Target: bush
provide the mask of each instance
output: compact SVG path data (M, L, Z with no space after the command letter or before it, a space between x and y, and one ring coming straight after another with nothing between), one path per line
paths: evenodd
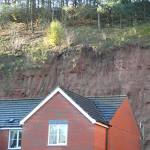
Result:
M76 40L76 37L74 31L72 30L65 29L65 39L64 46L66 47L73 46L71 45L75 44Z
M5 25L6 27L6 25L10 20L10 10L11 12L10 7L11 6L4 4L0 6L0 25L3 29Z
M65 13L65 23L68 25L72 26L76 25L77 26L86 25L90 25L95 23L94 19L95 20L97 16L96 8L91 6L79 6L77 7L64 7L63 9Z
M19 22L25 23L27 19L28 17L29 19L29 17L26 11L26 6L22 4L18 5L20 4L16 5L18 4L15 4L11 6L11 10L12 8L11 13L10 15L11 19L12 22L16 22L21 23Z
M54 47L62 44L62 42L64 38L64 29L60 22L56 20L51 22L47 32L47 35L44 41L44 43L45 45Z
M27 19L27 17L29 18L28 14L26 13L26 9L25 5L13 4L10 5L6 4L2 4L0 7L0 25L3 29L6 25L7 24L11 22L19 22L17 23L23 22L25 23Z

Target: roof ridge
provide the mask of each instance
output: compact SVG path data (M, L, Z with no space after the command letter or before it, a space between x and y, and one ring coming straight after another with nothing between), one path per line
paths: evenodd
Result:
M61 86L58 86L63 90L65 90L73 93L77 95L81 96L85 98L89 98L89 97L93 98L91 97L96 98L102 98L100 97L104 98L107 97L105 98L114 97L129 97L126 95L109 95L95 96L84 96L74 92L71 90L65 88Z
M64 90L64 92L70 92L71 93L78 96L89 102L91 101L85 96L83 96L74 92L67 89L61 87L62 90ZM103 114L103 112L99 109L98 108L95 104L96 103L92 103L92 106L93 104L96 110L98 114L99 113L101 113L102 115L101 116L105 123L109 123L108 122L104 115ZM67 94L68 94L69 93L67 93ZM69 94L69 96L70 96L70 95ZM88 101L88 100L89 100L90 101ZM99 114L99 115L100 115L101 114Z
M60 87L62 90L70 92L77 95L82 97L86 99L86 97L77 93L72 91L72 90L67 89L63 87Z

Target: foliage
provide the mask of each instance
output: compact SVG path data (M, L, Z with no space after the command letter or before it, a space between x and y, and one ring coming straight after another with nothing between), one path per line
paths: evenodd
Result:
M24 5L12 4L13 5L4 4L0 6L0 26L2 27L6 27L4 26L10 22L10 21L13 22L21 22L25 23L27 19L27 17L28 17L26 13L26 9Z
M44 43L45 45L54 47L55 46L61 45L64 38L64 29L62 25L59 21L55 20L56 21L52 21L50 24L49 28L47 30L47 35L45 39L44 38Z
M10 17L11 15L11 21L16 22L21 22L25 23L28 16L29 17L28 15L27 17L26 9L25 5L21 4L23 5L15 4L13 4L11 7L11 12Z
M103 49L123 46L124 44L128 44L128 43L132 44L139 43L145 46L150 46L150 24L141 24L143 25L139 25L132 27L128 27L120 29L121 28L103 28L101 32L99 32L96 26L88 26L72 27L68 27L68 28L64 30L65 37L62 42L62 45L58 47L54 48L48 47L43 44L43 35L39 36L39 33L37 32L33 34L30 33L29 35L21 33L21 36L24 36L24 39L22 39L16 34L17 35L13 37L11 33L9 37L8 34L0 36L0 65L0 70L10 70L10 72L14 71L18 69L24 68L24 64L33 67L32 65L36 64L36 66L46 62L48 59L50 54L56 52L62 52L68 48L70 50L76 50L86 44L90 46L95 48L95 50L100 51ZM15 26L15 29L23 31L21 30L23 29L18 29ZM13 43L16 43L15 49ZM26 39L25 44L23 41Z
M26 47L25 48L25 53L29 61L31 62L38 63L36 62L40 63L43 63L47 60L49 49L45 48L42 42L38 42L38 43L33 44L35 45L30 45Z
M36 27L40 27L43 29L54 19L58 20L65 24L70 26L93 25L98 25L97 21L101 23L102 27L108 27L117 26L121 27L133 26L150 21L150 1L145 1L133 0L135 1L127 0L108 0L104 1L100 0L63 0L29 0L25 1L21 0L17 0L13 1L9 1L9 3L6 2L0 6L0 23L2 27L10 21L15 22L21 22L26 23L26 27L33 32Z
M4 27L10 20L9 16L10 12L10 9L9 5L4 4L0 6L0 26L4 28Z
M139 40L143 42L146 40L147 43L150 43L150 29L149 24L144 24L146 25L140 25L133 27L128 27L121 29L117 28L105 28L100 32L99 33L97 28L93 26L92 28L91 26L85 27L87 26L75 28L74 30L76 38L77 39L76 42L77 45L83 43L83 44L85 43L95 47L102 48L109 48L117 46L121 46L125 44L131 43L133 44L139 41Z
M63 10L65 11L65 15L66 19L65 17L66 20L64 21L68 21L65 23L68 25L86 25L93 24L93 22L92 22L95 17L96 19L96 7L86 6L80 6L76 7L72 6L74 7L64 7Z
M36 22L35 20L36 25L40 26L43 30L44 29L48 23L52 20L52 15L50 11L49 10L49 9L40 8L36 11L38 11L38 15L36 17Z
M4 55L0 55L0 71L2 71L6 73L5 75L11 75L12 72L15 71L22 69L23 69L24 63L24 57L17 57L13 55L12 55L2 54Z
M102 6L98 6L97 9L97 13L101 13L101 14L105 13L105 10Z
M65 29L65 39L64 44L63 42L64 47L68 47L73 46L76 41L76 39L75 32L73 30Z

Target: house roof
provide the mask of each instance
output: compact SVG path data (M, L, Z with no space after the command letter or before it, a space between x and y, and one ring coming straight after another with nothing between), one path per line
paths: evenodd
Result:
M103 113L102 114L106 120L107 122L111 122L110 121L119 107L125 99L126 97L127 96L117 95L112 95L114 96L109 96L93 97L86 97L90 100L93 101L97 108L99 110Z
M125 98L124 96L119 96L99 97L84 97L73 92L65 89L63 88L56 88L54 91L43 100L43 98L26 99L14 100L0 100L0 128L7 127L17 127L24 124L24 122L36 112L41 107L49 100L58 92L59 92L68 100L88 119L93 123L97 122L108 125L110 120L114 115L116 111L121 104L122 102Z
M108 124L108 123L104 116L103 115L103 114L99 108L97 107L96 106L94 102L87 99L87 98L73 92L65 89L63 88L62 88L67 94L68 95L82 108L93 118L98 122L100 122Z
M0 100L0 128L15 127L19 127L19 123L21 119L22 119L33 109L41 102L42 98L37 98L33 99L12 99L14 100L10 99L8 100L6 99Z

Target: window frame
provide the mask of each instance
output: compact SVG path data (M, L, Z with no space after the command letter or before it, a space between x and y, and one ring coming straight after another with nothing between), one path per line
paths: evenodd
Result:
M58 121L58 124L57 121L52 122L54 121L50 121L48 127L48 146L67 146L68 140L68 124L67 122L63 123L63 120L61 124L61 121ZM55 144L51 144L50 141L50 129L51 125L56 125L58 129L57 130L57 143ZM67 133L66 134L65 143L59 143L59 134L60 136L59 131L59 127L62 125L66 124L64 125L66 125L66 131Z
M20 141L19 136L20 131L22 135L22 129L18 128L11 128L13 129L9 129L9 134L8 145L8 149L12 150L21 149L21 146L19 146L19 139ZM10 143L11 139L10 140L11 136L11 131L17 131L17 140L16 138L17 142L16 140L17 147L13 148L10 147ZM21 138L21 140L22 140L22 139Z

